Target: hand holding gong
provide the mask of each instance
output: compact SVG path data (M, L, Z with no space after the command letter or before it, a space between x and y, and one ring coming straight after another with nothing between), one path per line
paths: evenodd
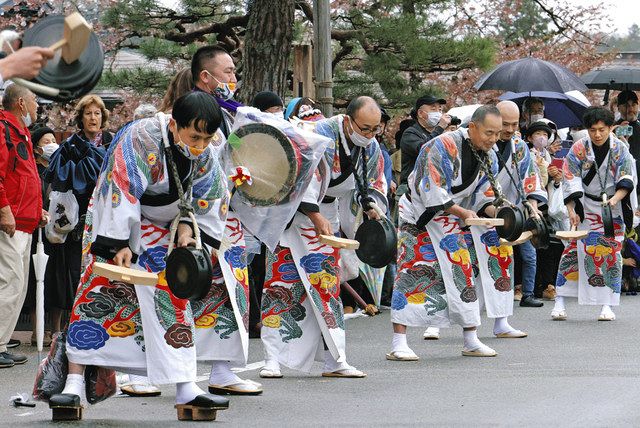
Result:
M178 234L177 243L177 247L181 247L194 246L196 245L196 241L193 237L193 231L190 225L183 223L178 224L177 236Z
M49 59L53 58L54 53L51 49L39 47L25 47L14 52L0 60L0 74L6 80L14 78L23 78L30 79L36 77L40 71L46 64Z

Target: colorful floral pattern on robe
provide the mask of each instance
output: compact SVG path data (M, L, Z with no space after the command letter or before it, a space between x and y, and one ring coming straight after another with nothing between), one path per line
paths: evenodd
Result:
M262 298L262 322L265 327L278 329L282 341L286 343L293 339L301 338L305 332L298 325L307 315L306 310L303 304L307 296L304 286L297 272L291 251L278 245L273 253L268 250L266 264L267 268Z
M212 261L214 276L211 289L204 299L192 302L196 328L212 328L222 339L226 339L239 330L234 311L217 254L213 252ZM230 266L233 275L236 303L240 313L244 329L248 330L249 318L249 293L247 261L242 231L238 220L234 218L227 221L226 232L231 244L223 249L225 262Z
M571 291L571 295L577 294L581 303L615 304L619 303L619 294L621 290L622 258L620 254L624 232L621 203L612 208L615 238L604 237L604 229L601 215L600 202L587 198L585 194L599 196L602 191L597 173L588 185L582 180L593 166L597 167L591 141L588 137L574 143L566 157L563 166L565 180L563 184L564 197L580 195L579 200L583 207L585 217L578 229L590 231L588 236L578 242L572 242L565 248L560 261L556 283L558 294L562 296L578 285L577 290ZM635 165L626 145L612 134L609 138L610 147L607 157L600 166L599 171L603 180L607 183L605 191L609 195L613 195L618 184L623 180L629 180L635 184ZM588 299L580 294L589 294L593 296ZM608 294L597 290L609 290Z
M579 277L577 245L581 245L585 253L584 266L587 277L587 284L592 287L608 287L615 293L620 293L621 289L622 267L622 258L620 254L622 247L622 242L614 238L607 238L602 232L591 231L587 237L579 241L571 241L562 254L558 271L556 286L561 287L565 285L567 281L577 281ZM588 214L588 219L595 229L602 229L602 218L597 214ZM623 236L624 225L619 221L614 221L615 236L619 237Z
M473 268L471 262L471 255L466 243L465 236L461 233L447 233L445 230L445 234L440 241L438 247L446 253L447 260L451 267L454 283L460 292L460 299L466 303L472 302L477 300L477 296L473 281ZM448 217L436 217L433 221L437 223L444 222L443 227L444 229L450 220Z
M488 256L488 270L496 290L506 292L512 290L513 264L513 247L509 245L501 245L499 237L495 229L489 229L481 235L481 241Z
M436 213L440 212L448 204L455 203L466 209L470 209L476 212L494 199L493 189L484 173L479 170L479 177L465 189L457 190L462 184L462 156L463 146L467 137L465 131L456 131L443 134L435 138L423 146L417 158L415 168L408 180L412 201L402 212L406 221L415 223L425 211ZM494 151L490 150L487 154L494 175L498 174L498 161ZM452 189L456 190L458 194L452 194Z
M512 150L509 158L505 163L521 191L523 191L525 197L534 196L536 200L547 201L547 192L543 187L540 178L540 172L534 158L525 141L515 134L510 141ZM507 173L501 168L498 178L506 199L517 205L522 202L520 195ZM502 160L500 164L502 168Z
M421 231L414 225L405 222L399 229L398 246L399 250L398 257L398 273L394 286L391 304L392 309L401 310L408 304L422 304L428 316L447 309L446 292L444 283L440 272L440 268L431 239L426 231Z
M194 341L194 323L189 300L176 298L170 291L164 277L165 261L169 238L168 224L178 214L177 201L162 207L141 205L140 199L144 194L163 195L169 193L169 182L158 117L135 122L119 132L113 142L108 157L105 161L88 210L83 241L83 271L71 315L67 345L68 354L80 362L91 364L113 364L117 367L140 367L148 363L147 372L153 381L168 383L188 377L196 367L190 363L177 368L173 359L187 358L192 353L195 362ZM192 204L200 229L208 235L220 241L226 215L227 191L222 170L212 150L208 149L193 163L196 170L193 183ZM131 264L131 268L159 274L156 287L140 286L137 290L134 286L106 280L93 274L93 263L107 261L91 253L91 247L98 237L127 243L138 259ZM147 363L141 353L150 354ZM162 368L155 370L158 365L171 366Z
M379 144L374 138L365 150L367 162L366 168L367 172L369 194L374 198L377 203L384 211L388 205L386 197L387 193L387 185L384 173L384 159ZM340 145L344 143L345 137L342 128L344 115L340 115L317 122L315 132L329 138L334 142L331 154L333 155L329 162L330 179L335 180L340 178L345 172L341 170L340 159ZM349 194L350 199L349 208L351 215L354 219L358 215L359 205L359 200L357 186L354 185ZM357 157L353 170L361 177L363 172L362 157ZM328 194L337 197L341 195L335 194L329 189ZM341 220L345 218L344 213L340 214ZM338 185L334 187L342 187Z

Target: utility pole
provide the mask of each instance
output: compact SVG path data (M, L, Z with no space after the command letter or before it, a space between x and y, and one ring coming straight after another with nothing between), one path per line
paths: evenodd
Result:
M329 117L333 116L333 104L332 53L331 40L330 9L329 0L313 0L313 7L314 29L314 43L315 45L313 50L317 101L321 104L321 109L325 117Z

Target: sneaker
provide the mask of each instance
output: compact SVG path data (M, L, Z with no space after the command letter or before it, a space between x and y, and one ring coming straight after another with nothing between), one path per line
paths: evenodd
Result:
M521 301L521 300L523 296L522 290L522 286L521 285L517 285L515 286L514 297L514 301Z
M16 354L12 354L7 352L2 352L4 353L0 353L0 357L3 358L7 359L12 360L14 364L23 364L27 362L27 357L23 355Z
M8 349L15 348L21 345L21 341L16 339L10 339L6 346Z
M554 286L550 284L549 284L542 294L543 299L548 300L555 300L556 296L556 291Z

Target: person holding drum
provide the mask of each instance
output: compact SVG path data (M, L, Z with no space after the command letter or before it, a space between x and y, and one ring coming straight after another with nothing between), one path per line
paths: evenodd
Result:
M146 374L153 384L176 383L176 401L179 412L187 408L193 412L222 410L228 407L228 399L204 393L196 384L196 352L193 334L195 325L190 300L176 296L168 286L165 271L170 232L168 225L180 212L181 220L177 228L177 247L194 246L194 230L201 232L195 235L205 247L217 249L222 238L228 202L226 179L210 143L222 121L222 113L208 94L191 92L175 100L171 117L160 113L153 117L133 122L118 133L103 167L90 203L86 221L83 248L83 271L73 307L66 339L66 351L69 362L69 372L63 392L50 398L50 406L55 413L77 410L73 418L80 419L80 398L83 387L85 365L106 367L129 373ZM96 262L104 262L158 275L156 286L134 285L96 275L93 271ZM192 214L185 218L183 211Z
M481 106L474 112L468 129L462 129L436 137L421 149L414 168L408 179L408 192L402 196L399 202L398 272L392 296L392 312L393 334L392 351L386 355L387 360L414 361L420 359L407 344L406 327L449 327L452 323L462 326L464 341L462 354L466 356L489 357L497 355L495 351L481 342L477 336L477 327L480 323L480 313L475 280L479 268L471 233L463 230L465 223L477 218L495 199L489 177L498 173L498 161L493 148L500 135L502 124L500 112L495 106ZM483 232L481 245L501 257L496 269L502 273L499 290L511 290L511 307L513 298L509 269L512 264L509 249L500 245L496 231L492 228Z
M244 227L233 211L229 210L225 227L223 243L214 262L217 266L214 270L216 276L208 295L194 304L194 316L196 324L201 328L196 329L196 345L199 361L213 361L209 381L209 391L213 393L240 395L256 395L262 393L262 384L253 381L242 379L231 370L231 366L246 366L248 355L248 330L244 320L249 317L250 305L250 295ZM205 92L212 95L211 101L219 105L223 114L223 122L218 133L221 138L211 143L217 146L224 144L231 131L236 110L243 105L233 99L236 84L235 67L232 57L224 50L214 46L206 46L199 49L192 59L191 69L196 92ZM235 171L225 171L227 177L232 176Z
M324 348L324 377L360 378L367 375L346 362L344 312L340 296L340 282L357 276L359 263L354 255L343 264L342 259L348 252L319 242L319 235L331 235L341 230L351 239L355 233L358 205L363 203L370 218L378 218L378 213L370 205L376 203L386 209L386 184L383 171L383 160L375 136L379 129L381 117L380 107L371 97L358 97L349 104L346 115L340 115L318 122L315 131L332 142L309 187L291 224L284 233L276 250L268 253L266 278L262 302L262 326L261 335L266 355L265 367L259 372L262 378L281 378L280 364L302 371L309 371L318 350ZM352 272L345 272L349 264Z
M587 237L578 241L572 241L565 249L560 260L556 286L557 295L551 315L553 320L566 320L565 297L577 297L580 305L601 305L601 311L597 319L601 321L615 321L615 314L610 307L619 305L622 275L622 263L621 250L625 227L632 227L633 213L637 204L632 193L637 183L635 164L626 144L619 140L611 131L615 118L611 111L601 107L589 107L582 117L589 136L575 141L565 159L563 166L563 192L572 228L590 231Z

